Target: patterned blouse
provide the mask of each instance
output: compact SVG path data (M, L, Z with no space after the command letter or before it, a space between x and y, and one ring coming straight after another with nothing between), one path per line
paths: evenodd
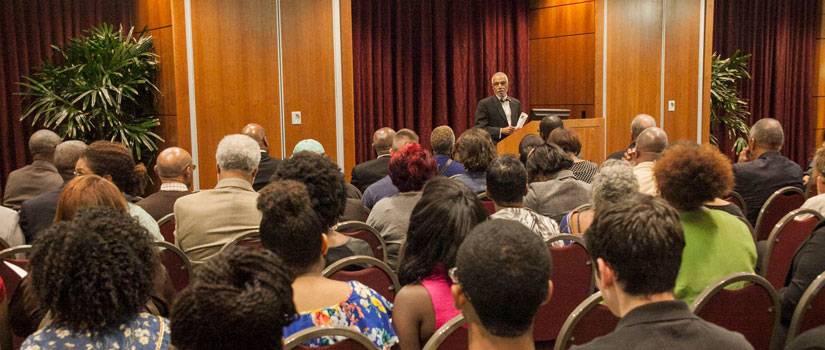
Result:
M90 349L107 350L112 349L135 350L164 350L169 348L170 338L169 322L164 318L146 313L140 313L132 320L122 324L116 328L100 333L93 334L89 332L83 333L74 333L68 329L54 324L45 327L29 336L22 344L21 350L69 349Z
M286 338L304 329L319 326L331 326L347 328L357 331L369 338L379 349L388 350L399 341L391 323L391 314L392 304L374 290L356 281L347 282L353 291L348 299L336 305L307 313L301 313L295 321L284 329L283 336ZM304 344L311 347L321 347L331 345L341 340L335 337L323 337L314 339Z
M585 160L581 160L583 161L575 162L570 169L573 173L576 179L587 183L592 183L593 177L598 171L598 165L592 162Z

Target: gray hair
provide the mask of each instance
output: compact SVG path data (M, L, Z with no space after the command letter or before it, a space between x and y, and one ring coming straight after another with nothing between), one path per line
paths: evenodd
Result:
M224 137L218 145L216 153L216 159L219 169L224 170L229 170L242 171L247 173L251 173L258 168L261 156L260 148L257 142L252 138L246 135L240 134L232 134Z
M631 130L633 141L646 129L650 127L655 127L656 123L655 119L651 115L645 114L639 114L634 117L631 123Z
M29 140L28 146L32 155L52 155L54 152L57 145L61 143L62 139L58 134L50 130L42 129L33 133Z
M81 157L88 146L83 141L75 140L61 142L55 149L54 164L60 173L73 174L77 160Z
M627 161L621 160L608 160L601 165L598 173L594 176L592 184L592 200L595 211L598 212L606 207L624 200L637 193L639 189L638 181L633 172L633 168Z
M784 143L784 133L781 124L776 119L768 118L763 118L756 122L751 128L749 134L750 138L752 138L757 145L769 149L776 150L780 150Z

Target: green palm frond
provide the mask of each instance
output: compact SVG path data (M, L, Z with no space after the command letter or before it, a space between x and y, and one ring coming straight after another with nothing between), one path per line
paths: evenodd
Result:
M711 126L713 130L723 129L728 139L735 140L732 149L736 155L747 145L747 135L749 131L747 121L750 114L748 107L748 102L739 96L738 85L742 79L750 79L751 77L747 69L751 55L743 53L737 50L731 57L723 59L715 52L712 56L711 101ZM717 137L711 137L711 143L718 145Z

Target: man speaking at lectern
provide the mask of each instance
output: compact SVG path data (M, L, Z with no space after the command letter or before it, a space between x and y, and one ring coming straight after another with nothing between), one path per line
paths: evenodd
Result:
M496 72L491 79L492 87L494 94L479 101L477 107L475 114L475 127L479 127L484 129L491 135L493 140L497 142L503 139L512 133L516 128L521 112L521 105L519 101L512 97L508 96L509 82L507 75L502 72Z

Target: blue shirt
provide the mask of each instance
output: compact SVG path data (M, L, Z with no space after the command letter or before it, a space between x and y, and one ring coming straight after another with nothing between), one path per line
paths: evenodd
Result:
M435 155L434 157L437 163L438 174L443 176L448 177L465 173L466 171L464 167L460 162L453 160L447 168L448 169L442 169L447 162L447 161L451 159L449 156L443 155Z
M372 210L375 204L382 199L392 196L399 193L398 189L392 182L391 178L387 175L369 186L364 192L362 196L362 204L369 209Z

